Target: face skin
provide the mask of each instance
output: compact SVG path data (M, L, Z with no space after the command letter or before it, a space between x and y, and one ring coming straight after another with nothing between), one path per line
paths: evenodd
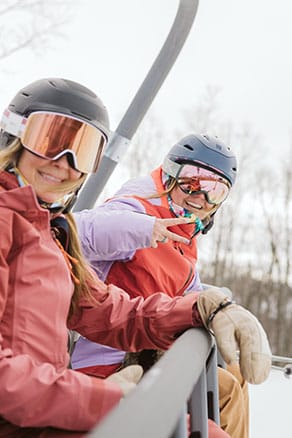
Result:
M202 220L208 216L210 212L214 209L214 205L212 205L207 202L203 193L190 195L185 193L180 189L178 185L176 185L171 192L171 197L174 203L184 208L194 214Z
M39 157L24 149L18 162L17 166L20 172L27 182L33 186L38 197L44 201L50 203L56 202L61 198L68 193L68 188L64 189L64 192L60 191L56 191L56 187L60 187L60 184L77 181L81 177L82 173L74 169L69 164L67 158L65 155L56 161L44 159Z

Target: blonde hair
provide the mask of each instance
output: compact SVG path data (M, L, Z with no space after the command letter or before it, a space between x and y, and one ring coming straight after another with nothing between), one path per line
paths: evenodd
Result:
M78 302L83 298L87 299L91 304L96 305L99 303L92 294L90 284L94 283L100 288L105 289L105 285L98 277L92 269L87 261L83 255L81 250L80 241L75 221L73 217L72 213L67 213L66 217L69 227L69 239L68 253L77 260L77 264L72 264L72 269L75 276L78 280L78 283L75 283L75 286L70 308L69 317L74 313L78 305Z
M177 184L177 182L175 178L171 176L167 183L167 186L165 190L161 192L157 192L151 195L144 197L144 199L149 199L160 198L169 194Z
M16 165L22 150L22 146L20 141L17 137L15 140L13 140L9 146L1 150L0 151L0 170L3 170L11 166L12 166Z
M98 278L92 270L82 253L76 225L72 214L68 212L65 216L69 226L69 239L68 254L76 260L76 262L72 264L72 272L78 281L74 282L75 286L70 308L69 317L72 315L77 307L78 301L82 298L88 299L93 304L98 304L97 300L92 296L90 285L93 282L101 288L104 288L104 284ZM16 166L23 148L19 139L13 140L9 146L0 151L0 170L2 170ZM77 182L60 184L60 190L64 191L67 187L69 191L77 190L85 179L87 175L83 175Z

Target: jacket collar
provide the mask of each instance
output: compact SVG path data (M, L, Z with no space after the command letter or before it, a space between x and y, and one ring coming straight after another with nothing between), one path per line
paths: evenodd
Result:
M162 171L162 166L159 166L159 167L155 169L151 172L151 176L154 182L156 189L157 193L161 193L165 191L165 187L163 185L162 179L162 175L163 169ZM160 198L161 200L161 205L169 210L168 199L167 201L167 196L164 196Z
M10 209L19 213L25 217L31 217L36 215L46 217L47 217L49 221L49 212L42 208L40 206L38 202L34 191L31 185L23 187L19 187L17 179L14 175L6 171L0 171L0 207L4 207Z

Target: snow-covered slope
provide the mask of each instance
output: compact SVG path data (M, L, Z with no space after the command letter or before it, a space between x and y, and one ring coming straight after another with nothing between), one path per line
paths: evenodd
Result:
M267 381L260 385L250 385L249 389L250 397L250 427L251 429L250 438L288 438L292 437L292 377L289 379L284 376L283 372L273 369Z

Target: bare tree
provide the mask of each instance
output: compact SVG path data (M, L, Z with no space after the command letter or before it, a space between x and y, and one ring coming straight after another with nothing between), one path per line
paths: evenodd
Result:
M37 52L41 49L43 51L49 47L52 37L62 37L61 27L70 19L70 11L72 11L72 3L68 0L2 0L0 6L0 61L7 59L10 56L24 49L29 48Z

